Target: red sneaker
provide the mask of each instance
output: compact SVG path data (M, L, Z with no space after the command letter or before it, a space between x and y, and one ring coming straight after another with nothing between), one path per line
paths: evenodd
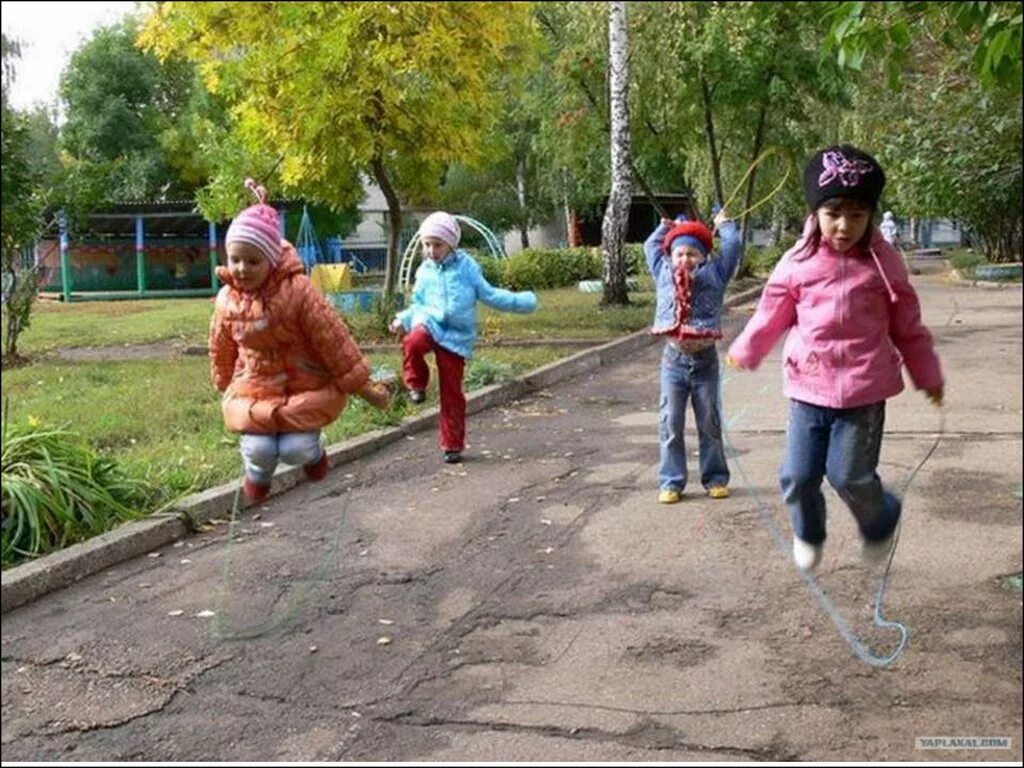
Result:
M258 503L264 500L269 496L271 488L270 484L264 485L258 484L246 477L243 483L243 493L247 500L253 504Z
M307 478L312 481L319 481L325 478L329 470L329 465L326 451L322 451L320 459L310 464L304 465L303 469Z

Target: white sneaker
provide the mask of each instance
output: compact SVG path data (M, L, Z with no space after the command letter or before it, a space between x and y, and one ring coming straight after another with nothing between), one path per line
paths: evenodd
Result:
M877 541L870 541L866 539L863 541L862 556L863 562L870 567L880 566L886 562L892 549L895 539L895 529L887 538Z
M797 567L804 571L811 571L815 569L820 562L823 550L823 544L814 545L804 541L794 536L793 543L793 556Z

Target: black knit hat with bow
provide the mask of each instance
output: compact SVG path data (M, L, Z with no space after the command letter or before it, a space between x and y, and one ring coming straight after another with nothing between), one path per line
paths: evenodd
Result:
M838 145L821 150L812 157L805 168L804 177L805 198L811 211L816 211L824 201L834 198L849 198L865 202L873 211L876 207L886 182L884 171L873 157L851 145Z

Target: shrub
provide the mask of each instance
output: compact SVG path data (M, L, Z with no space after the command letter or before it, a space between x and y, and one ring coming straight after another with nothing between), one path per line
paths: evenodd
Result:
M949 260L951 266L961 274L969 277L973 275L974 269L979 266L988 262L983 254L974 252L962 251L950 255Z
M145 482L128 477L115 461L98 455L79 435L62 428L50 428L31 422L25 425L5 425L2 453L2 563L6 568L24 558L47 553L106 531L120 523L140 516L156 494Z
M474 255L474 259L478 262L482 270L484 278L492 285L504 287L504 270L507 260L488 255Z
M595 248L565 248L561 249L527 249L506 259L504 274L504 286L512 290L537 290L570 286L581 280L601 278L601 258L599 250Z
M498 382L508 381L514 378L515 372L510 364L483 359L476 359L469 364L464 379L465 389L474 390Z

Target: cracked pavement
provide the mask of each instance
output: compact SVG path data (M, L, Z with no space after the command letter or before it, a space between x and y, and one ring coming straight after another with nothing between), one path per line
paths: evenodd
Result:
M712 502L692 483L678 505L656 504L658 347L469 418L467 462L445 466L430 430L335 470L320 484L301 484L269 504L39 599L4 616L2 634L2 740L4 761L760 761L1021 760L1021 596L999 580L1021 570L1021 292L949 285L933 274L915 278L949 379L946 434L911 486L885 613L910 628L910 645L892 667L877 669L858 661L759 519L758 504L765 504L786 536L790 530L776 490L786 413L776 351L757 373L725 373L723 394L732 450L733 496ZM852 628L881 655L893 649L893 636L870 625L877 574L864 570L853 520L829 489L830 533L819 580ZM897 487L933 444L938 418L923 396L910 390L890 403L880 473ZM1011 750L933 752L914 749L916 736L1009 736ZM738 332L751 307L730 312L727 336Z

